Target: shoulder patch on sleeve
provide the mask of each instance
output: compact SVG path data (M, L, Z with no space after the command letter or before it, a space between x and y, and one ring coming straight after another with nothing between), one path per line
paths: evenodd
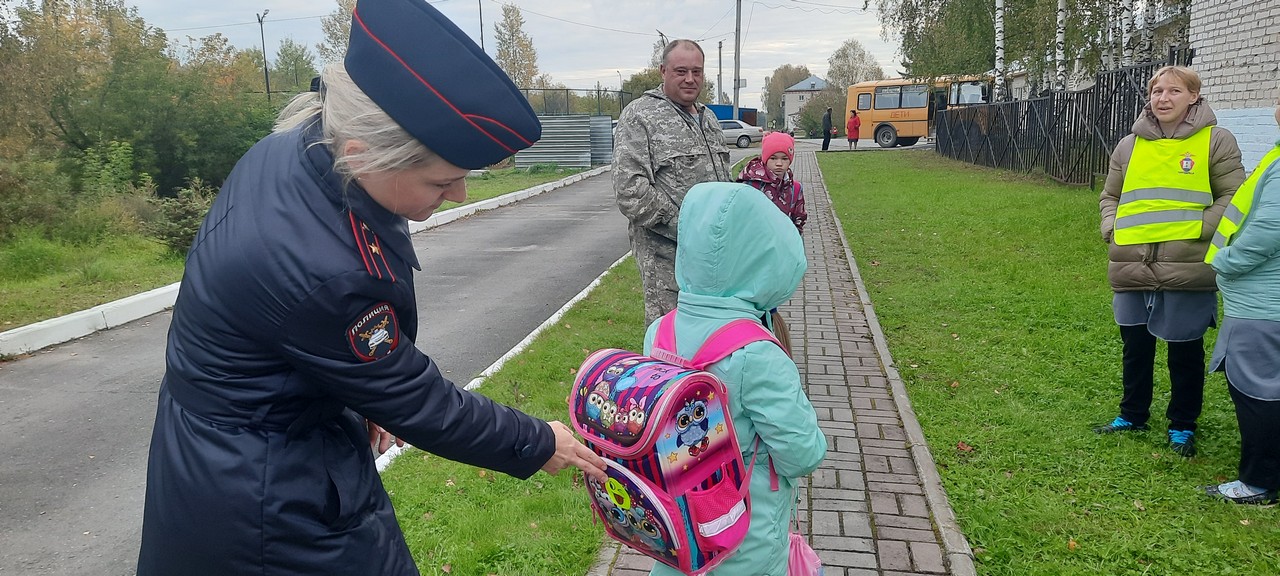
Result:
M398 322L394 309L388 302L382 302L365 311L347 330L347 337L353 352L362 362L372 362L388 355L397 348L399 335Z

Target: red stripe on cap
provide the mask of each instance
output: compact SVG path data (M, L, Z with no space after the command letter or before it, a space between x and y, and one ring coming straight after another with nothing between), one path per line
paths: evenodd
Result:
M353 20L380 46L407 70L414 77L442 101L461 118L506 150L513 154L517 152L471 120L471 115L462 113L454 104L445 97L406 63L401 57L369 29L357 12L353 10ZM503 128L527 145L533 144L511 128L502 123L488 119L497 125Z

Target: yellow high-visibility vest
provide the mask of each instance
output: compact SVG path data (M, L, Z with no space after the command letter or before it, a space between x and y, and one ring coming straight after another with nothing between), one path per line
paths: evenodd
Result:
M1119 246L1168 241L1198 239L1201 234L1204 209L1213 203L1213 196L1210 184L1210 125L1185 139L1170 139L1148 140L1140 137L1136 138L1125 176L1114 225L1114 239Z
M1234 194L1231 202L1226 209L1208 249L1204 262L1210 264L1219 249L1229 244L1232 238L1239 230L1246 216L1252 207L1257 185L1261 175L1275 162L1280 159L1280 142L1276 147L1266 154L1257 167Z

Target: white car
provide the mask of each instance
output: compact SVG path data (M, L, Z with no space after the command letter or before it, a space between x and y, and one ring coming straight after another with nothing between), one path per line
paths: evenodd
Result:
M734 143L740 148L747 148L753 143L758 143L762 141L763 137L763 128L751 125L741 120L720 120L719 123L724 135L724 144Z

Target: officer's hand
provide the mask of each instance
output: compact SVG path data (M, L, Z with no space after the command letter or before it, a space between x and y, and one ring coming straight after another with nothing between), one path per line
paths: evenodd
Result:
M570 465L580 469L588 476L598 481L603 482L607 480L604 470L605 466L603 459L589 449L576 438L569 427L558 421L548 422L554 432L556 440L556 452L540 470L554 475Z
M391 448L392 442L398 447L404 447L404 441L396 437L392 434L373 422L366 419L366 425L368 432L370 445L375 454L381 455Z

